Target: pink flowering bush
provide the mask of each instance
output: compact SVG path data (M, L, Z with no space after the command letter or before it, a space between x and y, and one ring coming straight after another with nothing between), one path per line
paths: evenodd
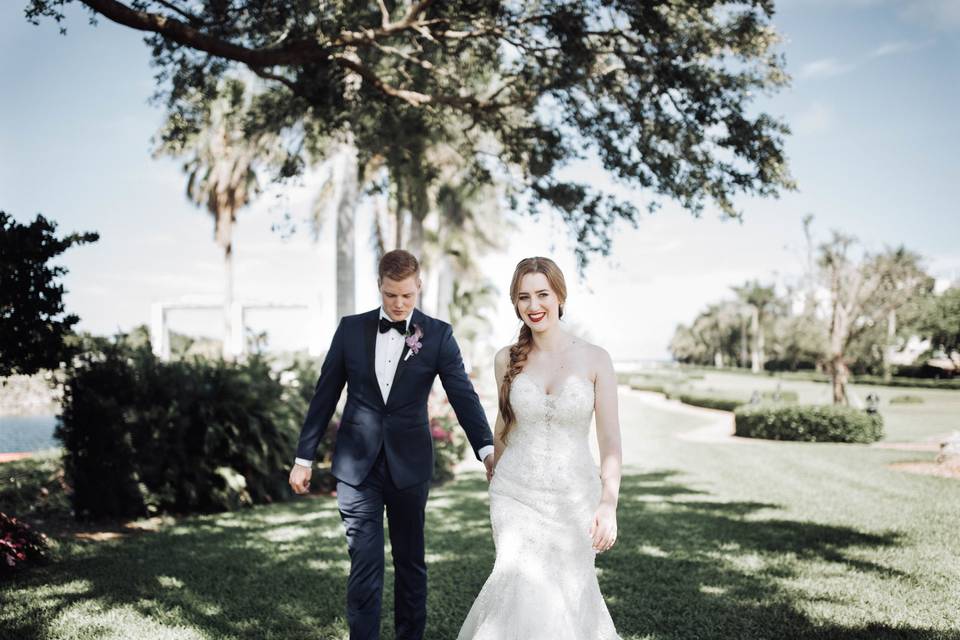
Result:
M0 575L9 574L29 563L42 563L48 560L47 552L48 542L45 535L33 529L26 523L0 511Z
M466 438L459 426L455 413L443 393L434 390L431 394L428 404L428 410L430 417L430 429L433 442L434 454L434 465L432 481L435 485L454 479L454 468L464 457L467 447Z

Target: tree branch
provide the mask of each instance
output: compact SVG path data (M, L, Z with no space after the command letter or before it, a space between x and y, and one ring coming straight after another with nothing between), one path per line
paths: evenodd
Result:
M132 9L116 0L79 0L84 4L112 21L134 29L157 33L177 43L217 56L244 63L252 67L269 67L279 65L301 64L329 57L329 51L314 40L302 40L294 41L275 49L252 49L238 45L204 33L181 21L158 14Z
M250 66L249 68L257 75L262 78L279 82L286 86L294 95L298 95L297 88L294 82L287 78L277 74L267 71L261 67Z

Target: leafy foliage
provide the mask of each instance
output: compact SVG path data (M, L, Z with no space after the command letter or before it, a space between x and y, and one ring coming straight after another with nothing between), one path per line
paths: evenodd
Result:
M0 511L17 514L32 519L41 519L53 514L69 513L69 501L60 452L36 452L29 458L4 462L0 476Z
M455 476L454 468L463 458L467 448L467 443L464 435L457 425L456 418L448 406L447 412L430 417L430 425L434 454L434 465L431 482L438 484L453 480Z
M130 517L166 512L220 511L292 497L287 482L290 452L294 452L300 419L307 408L299 394L289 392L275 379L266 360L257 355L241 364L199 358L168 362L159 361L145 344L132 344L120 336L115 341L93 338L66 377L63 413L55 434L65 447L64 464L68 483L73 487L74 512L79 519L112 515Z
M564 171L580 159L593 155L621 186L649 194L648 210L669 197L698 216L709 203L728 216L739 217L733 203L737 194L772 196L792 187L782 147L789 128L766 113L750 113L755 94L776 91L787 84L770 0L617 0L518 2L313 2L286 0L271 3L168 0L138 0L128 6L116 0L84 0L84 4L115 22L147 32L159 79L155 100L182 114L184 136L193 131L193 95L213 95L219 78L241 64L269 83L246 130L285 131L301 141L291 147L308 151L349 132L357 144L361 168L376 156L383 159L390 172L397 208L423 220L429 186L438 174L427 148L440 143L453 147L470 167L466 174L474 183L509 182L509 203L534 215L546 209L557 211L569 226L581 267L594 252L609 253L614 225L621 220L637 223L636 197L620 197ZM68 0L27 0L26 17L35 23L45 16L61 23ZM293 161L285 169L300 170Z
M63 296L64 287L54 281L68 271L62 266L49 266L48 262L72 246L98 241L99 237L97 233L74 233L62 238L55 237L56 223L40 215L32 222L26 225L19 224L6 212L0 210L0 378L16 374L32 374L42 369L55 369L70 357L71 351L64 341L80 318L73 313L59 318L64 312Z
M42 563L48 560L47 550L49 545L45 535L34 530L29 524L0 511L0 575L11 573L29 563Z
M880 414L870 414L845 405L744 405L735 410L735 432L738 436L784 440L819 442L871 443L883 438L883 421Z
M945 355L953 360L956 367L960 370L960 287L951 287L939 295L930 299L918 323L918 329L921 334L930 339L934 348L943 351Z

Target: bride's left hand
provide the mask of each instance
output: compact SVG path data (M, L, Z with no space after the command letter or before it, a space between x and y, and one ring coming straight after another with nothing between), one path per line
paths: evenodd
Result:
M616 543L617 533L616 508L611 505L603 502L597 507L589 533L592 538L593 548L599 552L608 550Z

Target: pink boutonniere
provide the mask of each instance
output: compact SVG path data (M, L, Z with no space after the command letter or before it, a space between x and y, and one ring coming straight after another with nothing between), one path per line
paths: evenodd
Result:
M413 324L413 332L408 332L405 338L406 345L410 348L404 360L408 359L412 355L416 355L422 346L421 338L423 337L423 331L419 324Z

